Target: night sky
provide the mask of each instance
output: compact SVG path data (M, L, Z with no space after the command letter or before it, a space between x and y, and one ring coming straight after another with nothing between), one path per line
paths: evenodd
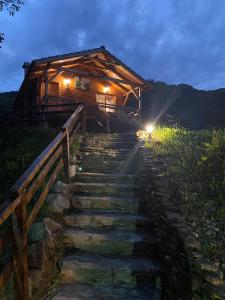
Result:
M0 13L0 32L4 32L6 36L5 40L0 51L0 92L18 89L23 78L23 71L21 67L24 61L30 61L37 58L89 49L105 45L107 49L145 78L163 81L170 83L186 83L200 89L213 89L225 87L225 0L220 0L26 0L21 9L13 18L4 13Z

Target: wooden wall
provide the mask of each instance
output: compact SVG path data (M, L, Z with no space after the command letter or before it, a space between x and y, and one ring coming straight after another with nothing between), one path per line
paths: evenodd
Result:
M63 75L58 75L54 80L55 83L56 81L59 85L59 97L68 98L72 99L75 102L82 102L90 104L95 103L96 103L96 93L103 93L103 86L108 85L107 82L99 81L95 79L91 78L90 89L86 91L76 88L75 87L75 82L76 78L75 76L71 77L67 77L61 76ZM123 104L124 99L123 92L119 90L118 89L114 83L109 83L110 88L110 92L108 94L117 96L116 97L116 103L118 106ZM40 91L41 99L44 95L44 82L42 81L40 88L41 92ZM70 80L70 84L66 85L64 81L65 78L69 78Z

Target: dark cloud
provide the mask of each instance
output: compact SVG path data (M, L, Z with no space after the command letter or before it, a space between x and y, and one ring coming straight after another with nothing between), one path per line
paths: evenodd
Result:
M225 53L224 48L225 36L224 26L225 22L225 4L224 0L143 0L32 0L28 0L19 12L14 17L10 17L3 13L0 16L0 31L5 31L6 39L0 52L0 91L17 90L23 78L23 72L21 68L23 61L29 61L35 58L93 48L104 45L126 63L146 78L165 81L169 83L186 83L191 84L198 88L212 89L224 86L225 66Z

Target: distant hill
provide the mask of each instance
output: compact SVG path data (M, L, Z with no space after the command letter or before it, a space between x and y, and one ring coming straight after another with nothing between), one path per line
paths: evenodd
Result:
M151 87L143 94L143 104L142 108L143 118L146 120L154 120L159 118L162 121L166 119L164 115L172 115L179 124L189 127L203 128L213 126L225 126L225 89L220 89L209 91L198 90L189 85L184 84L174 85L168 85L163 82L158 82L150 81Z
M13 103L14 103L17 92L13 91L10 92L0 93L0 117L6 113L11 111L13 107Z
M225 126L225 90L223 88L211 91L198 90L189 85L184 84L174 85L168 85L163 82L149 81L152 87L145 91L143 95L142 113L144 121L152 121L156 120L164 121L171 117L180 125L189 127L202 128L213 126ZM17 92L10 92L0 93L0 119L3 114L11 111Z

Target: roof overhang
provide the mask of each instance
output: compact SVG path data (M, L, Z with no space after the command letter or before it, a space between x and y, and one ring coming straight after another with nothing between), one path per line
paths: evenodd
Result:
M44 71L48 70L49 74L59 72L60 68L64 72L68 72L79 75L79 69L85 70L83 72L83 76L99 78L101 80L110 81L128 90L134 87L142 87L148 82L144 79L107 50L103 47L99 48L91 49L89 50L60 55L37 59L33 60L29 68L29 73L33 77L40 75L43 75Z

